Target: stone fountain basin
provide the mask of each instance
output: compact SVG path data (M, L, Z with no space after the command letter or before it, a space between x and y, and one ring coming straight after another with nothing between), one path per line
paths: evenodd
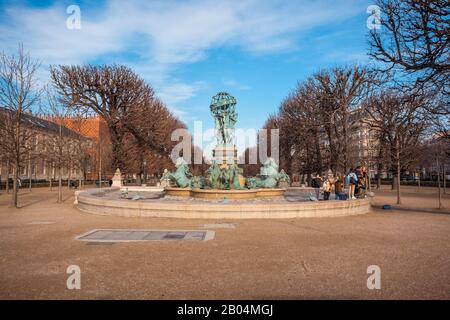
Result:
M270 219L334 217L364 214L370 211L370 198L348 201L331 200L327 201L302 201L288 200L283 197L266 197L225 202L221 199L217 200L211 200L175 197L144 199L137 201L120 198L120 188L99 188L82 190L76 193L75 203L78 209L85 212L96 214L112 216L142 217L177 218L200 219ZM201 190L205 191L215 191L213 190Z
M206 199L224 199L233 200L252 199L264 197L282 197L287 189L281 188L250 189L238 190L204 189L178 188L166 187L164 190L166 195L172 196L185 197L199 198Z

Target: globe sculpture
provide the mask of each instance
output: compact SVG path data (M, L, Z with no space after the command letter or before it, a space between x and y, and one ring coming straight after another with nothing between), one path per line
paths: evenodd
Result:
M237 102L235 98L226 92L220 92L213 97L210 106L211 113L215 121L215 132L217 144L213 151L213 160L218 163L227 164L237 164L237 150L234 143L235 137L235 125L237 121L237 114L235 108Z

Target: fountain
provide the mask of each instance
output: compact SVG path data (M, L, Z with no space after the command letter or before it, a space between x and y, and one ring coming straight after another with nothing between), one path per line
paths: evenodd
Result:
M217 143L213 151L212 165L208 168L206 177L192 175L186 162L183 158L177 158L175 172L166 172L161 180L172 180L176 187L165 187L166 195L210 199L226 199L230 200L241 199L249 199L259 197L277 197L282 196L286 189L278 188L279 182L289 182L289 177L284 171L278 172L278 166L273 158L267 158L262 167L259 176L244 178L242 169L237 164L237 150L234 144L235 125L237 121L236 104L236 99L228 93L220 92L212 98L210 109L215 121L215 132Z
M242 168L237 164L237 150L234 144L234 133L237 120L236 99L227 93L221 92L214 96L210 105L210 109L215 121L215 132L217 143L213 151L212 163L204 176L193 176L184 158L178 158L175 162L176 171L172 172L165 170L159 187L140 187L122 186L120 170L116 171L112 188L95 189L75 191L75 203L80 210L91 213L106 215L185 218L228 219L321 217L353 215L367 213L371 207L369 199L346 201L310 201L309 188L284 188L290 184L289 176L283 170L279 171L276 161L270 157L265 160L258 175L254 177L244 177Z

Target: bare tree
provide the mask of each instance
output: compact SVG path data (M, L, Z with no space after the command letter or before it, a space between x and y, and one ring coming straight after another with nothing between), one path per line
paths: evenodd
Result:
M140 105L136 105L132 113L131 111L124 117L123 122L126 130L125 139L128 150L127 152L128 156L125 163L127 168L137 173L138 179L150 172L154 166L151 160L156 158L168 167L171 167L170 160L170 153L176 142L171 141L171 134L175 129L186 128L185 124L178 120L159 99L149 96L149 99L144 103Z
M107 124L112 144L112 162L113 166L123 168L126 156L123 151L123 141L126 130L124 120L127 115L134 112L135 107L146 103L153 94L153 90L137 75L128 67L115 65L111 66L59 66L51 68L51 76L56 89L60 95L64 104L91 113L97 113Z
M91 160L89 152L93 148L94 142L83 135L85 134L84 129L88 120L85 114L76 109L70 113L70 120L68 126L70 129L76 133L74 137L71 141L69 151L69 156L74 166L78 172L78 187L81 189L84 182L84 178L86 174L86 170Z
M310 183L311 175L316 172L322 172L326 166L324 163L324 149L323 147L324 135L319 117L316 111L317 101L316 89L311 78L306 81L298 85L297 89L286 98L281 105L278 115L278 127L280 131L280 153L281 159L288 162L293 161L292 167L296 163L298 170L307 175L308 184Z
M354 125L359 124L361 116L360 103L366 99L371 85L374 81L374 77L367 69L356 66L345 66L320 71L299 84L295 91L290 94L282 103L276 118L270 117L265 125L276 127L280 129L280 151L281 157L280 162L284 163L291 175L294 167L306 175L309 183L313 173L321 173L328 169L338 172L345 172L352 164L351 154L354 147L354 130L361 130Z
M350 165L349 160L350 138L352 126L360 121L359 106L362 101L367 97L373 78L367 69L356 66L350 67L338 67L323 71L315 74L313 82L316 89L316 111L319 115L319 120L326 134L329 146L330 162L329 166L333 171L340 170L346 172Z
M69 164L71 156L72 138L74 140L76 133L66 128L66 121L70 114L70 110L67 106L60 102L61 100L53 90L49 86L46 89L46 97L45 102L47 110L50 111L50 118L57 126L56 132L46 139L46 144L48 145L46 157L55 167L58 181L58 191L57 202L62 204L62 181L63 169L66 168L71 169Z
M32 121L27 121L27 115L31 112L33 107L37 102L41 92L36 83L36 72L39 66L38 62L32 59L28 53L24 51L23 46L20 45L16 56L3 53L0 56L0 105L5 108L1 112L1 117L0 136L2 137L1 146L2 150L8 156L13 167L13 188L11 205L18 208L18 183L20 175L20 169L28 159L30 152L30 140L33 136Z
M434 89L438 92L443 90L448 96L450 85L450 22L449 18L450 12L450 6L448 0L378 0L377 4L380 8L382 16L380 30L372 29L369 34L370 56L387 65L385 70L394 69L400 70L409 76L406 80L413 76L416 88L428 87L426 89Z
M379 146L386 146L389 153L391 170L395 175L395 183L393 182L393 186L397 191L397 204L401 203L400 185L401 171L403 169L411 168L417 159L420 145L427 126L427 119L423 117L421 110L426 105L426 101L423 97L407 96L402 95L396 92L391 91L382 93L373 96L365 102L364 110L368 117L364 120L374 131L378 132L379 142Z

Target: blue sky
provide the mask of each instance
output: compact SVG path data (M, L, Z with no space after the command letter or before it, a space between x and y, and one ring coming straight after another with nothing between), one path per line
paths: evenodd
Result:
M239 118L237 126L241 128L260 128L269 114L276 112L280 103L295 87L297 83L319 69L337 65L355 63L364 64L368 62L366 38L367 32L366 21L368 17L365 9L375 1L357 0L314 1L298 0L250 0L232 1L210 0L160 1L154 0L114 1L0 1L0 42L2 50L13 53L21 41L35 58L42 60L42 69L38 75L44 81L48 80L47 68L49 64L120 63L129 65L153 86L160 97L192 129L195 120L203 121L204 129L213 125L208 106L212 96L219 91L226 91L237 97ZM67 6L77 4L81 11L81 30L69 30L66 26Z

